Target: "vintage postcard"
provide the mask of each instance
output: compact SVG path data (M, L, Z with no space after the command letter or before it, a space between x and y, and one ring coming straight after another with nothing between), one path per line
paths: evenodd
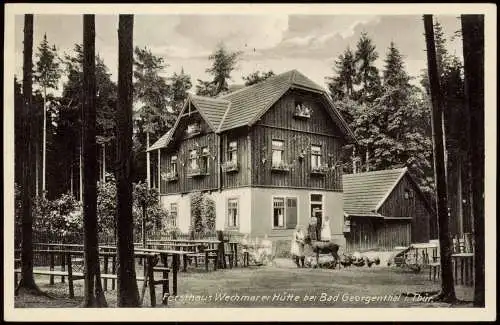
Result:
M21 4L5 4L4 93L4 307L6 320L171 321L267 321L494 320L496 315L495 234L496 160L496 10L493 4L348 4Z

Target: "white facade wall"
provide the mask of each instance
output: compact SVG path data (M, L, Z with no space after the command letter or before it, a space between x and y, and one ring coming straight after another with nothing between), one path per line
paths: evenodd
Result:
M332 239L340 245L345 245L345 237L343 233L344 216L343 211L343 193L339 192L280 188L247 188L227 189L221 192L215 191L210 194L215 201L216 209L216 230L226 230L227 200L231 198L238 198L239 216L239 233L248 233L254 236L262 236L267 233L271 238L280 239L292 238L293 229L272 229L273 197L297 197L298 213L298 223L306 227L310 218L310 194L321 194L323 198L323 215L330 215L330 225L332 233ZM190 195L161 195L161 203L165 209L170 210L170 203L178 203L178 214L177 225L182 232L188 232L190 224Z
M226 225L227 207L227 199L238 199L239 209L239 232L246 233L251 233L251 214L252 216L251 192L251 188L239 188L237 189L228 189L221 192L215 191L210 194L209 195L214 199L216 207L216 230L224 230ZM190 211L190 195L188 194L184 195L177 194L173 195L161 195L161 203L163 208L170 211L170 203L177 203L178 211L177 225L181 232L188 232L189 230L191 214Z

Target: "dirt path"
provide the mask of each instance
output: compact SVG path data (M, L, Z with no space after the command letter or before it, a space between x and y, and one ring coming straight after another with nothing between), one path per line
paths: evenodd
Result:
M320 269L298 269L285 261L278 261L274 266L229 269L206 273L202 270L192 270L187 273L180 273L179 284L179 296L169 298L168 307L187 308L198 307L208 308L233 307L338 307L342 308L363 307L451 307L447 304L435 303L422 299L403 296L407 292L435 291L439 289L439 282L433 283L427 279L428 273L424 271L419 274L410 273L384 266L355 268L338 270ZM57 283L51 286L46 279L41 278L38 282L42 289L56 296L56 300L49 300L36 297L15 297L15 307L40 307L44 308L57 307L77 307L82 298L82 280L75 283L76 298L72 300L67 298L67 284ZM458 299L471 301L473 289L469 287L456 286ZM116 291L107 291L106 296L110 307L116 307ZM161 301L161 287L157 286L157 302ZM144 306L151 306L146 295ZM458 307L470 307L472 304L462 304ZM159 309L166 306L159 304Z

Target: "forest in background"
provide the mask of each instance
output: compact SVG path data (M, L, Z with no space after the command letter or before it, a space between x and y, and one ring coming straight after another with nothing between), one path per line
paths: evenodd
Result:
M347 48L335 61L331 77L327 77L328 90L335 104L351 127L360 143L357 147L347 146L343 157L344 173L378 170L407 166L424 192L431 195L434 189L433 178L430 106L427 72L423 71L417 82L405 70L404 53L400 53L397 44L392 43L382 56L367 33L363 32L354 49ZM45 37L35 50L33 103L36 109L36 169L35 173L37 194L47 193L48 198L54 199L68 193L79 199L81 186L80 173L80 118L83 46L76 43L72 52L61 54ZM135 182L146 181L146 149L172 127L189 90L201 95L214 97L243 86L232 84L231 77L238 69L241 52L233 52L220 43L209 58L212 64L206 70L212 80L197 80L194 88L190 75L183 70L170 76L164 76L164 70L168 65L167 59L155 55L147 48L134 48L134 102L133 177ZM117 98L117 84L111 78L108 68L97 53L96 58L97 97L97 132L99 173L101 181L113 174L116 137L114 117ZM435 26L437 61L448 115L445 122L448 139L447 144L452 150L464 143L454 128L454 122L460 120L464 105L463 82L463 67L460 59L448 53L446 47L447 39L440 24L436 21ZM276 75L271 71L258 71L243 77L246 85L251 85ZM21 80L15 79L16 113L22 107ZM381 72L376 66L376 62L381 59L385 62ZM58 96L54 95L61 80L65 80ZM20 164L16 164L16 184L18 179ZM16 131L21 127L16 117ZM47 113L45 122L43 112L45 105ZM16 149L20 139L16 135Z

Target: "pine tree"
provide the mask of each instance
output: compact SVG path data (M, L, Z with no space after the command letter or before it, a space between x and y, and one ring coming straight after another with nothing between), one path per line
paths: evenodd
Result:
M430 112L424 100L422 92L416 87L410 84L410 77L405 70L403 57L395 44L391 42L386 56L383 74L384 78L380 96L373 104L377 115L376 122L380 131L374 142L373 163L374 169L380 170L405 166L409 167L413 175L417 176L419 183L423 189L428 190L433 186L427 182L432 173L431 161L430 121L428 117Z
M209 56L209 60L212 61L212 66L205 71L213 77L212 81L207 82L207 81L198 80L199 84L197 87L197 94L212 97L219 95L220 93L228 91L229 87L228 82L231 78L231 72L235 70L240 56L242 52L232 52L226 49L224 43L219 43L215 51Z
M174 73L169 79L170 92L170 96L169 100L172 113L173 121L170 121L169 126L171 127L177 116L180 112L185 101L188 95L187 91L192 88L192 84L190 75L186 74L182 68L180 74Z
M375 62L378 58L378 54L374 45L366 33L362 33L360 39L358 40L357 47L354 57L356 69L356 84L359 89L356 92L356 99L361 102L371 103L377 98L380 92L380 88L381 82L378 69L375 65Z
M47 91L51 89L58 89L58 82L61 76L61 71L59 61L59 59L55 45L51 47L48 42L46 34L44 34L44 38L38 48L36 67L35 68L34 79L42 89L43 93L43 140L42 147L43 145L42 154L42 195L45 196L46 189L46 164L47 142L47 114L46 110L47 96Z
M117 125L117 147L116 156L119 163L116 171L117 193L117 205L116 226L117 230L118 280L117 307L139 307L139 292L137 286L135 267L134 251L132 201L132 182L130 173L132 166L132 108L133 86L132 81L133 59L133 29L134 19L133 15L120 15L118 34L119 43L118 68L118 106L116 119Z
M84 250L85 278L84 276L84 299L82 307L106 307L107 305L101 282L98 240L97 197L97 173L96 169L97 161L96 130L96 108L95 104L96 94L95 55L95 15L84 15L83 20L83 52L84 56L83 67L83 104L81 108L83 155L83 185L84 183L83 200Z
M166 121L173 119L169 118L170 113L167 108L170 89L166 79L160 75L166 66L163 58L153 55L150 49L146 48L142 49L135 47L134 74L135 79L134 88L134 96L139 105L139 116L142 121L142 130L146 135L146 142L142 147L140 151L146 155L146 178L149 186L151 181L150 172L150 153L146 151L152 141L154 141L166 132L168 128Z
M68 192L68 185L72 193L72 184L75 177L82 174L78 172L80 148L80 135L79 131L81 124L79 113L79 108L82 104L81 90L83 86L83 48L81 44L75 44L72 54L65 54L64 65L64 73L68 79L63 86L62 96L58 99L57 108L59 118L55 132L55 143L56 147L54 151L59 153L65 159L60 159L60 166L59 170L66 170L68 174L66 177L66 186L60 186L53 188L53 191ZM96 87L97 95L96 99L97 123L97 140L99 144L113 147L116 138L114 116L116 108L117 96L117 86L111 79L109 70L99 55L96 55L95 61ZM79 190L74 192L81 192L81 187Z
M327 84L331 95L334 101L344 99L345 97L352 98L354 91L354 87L356 72L355 67L354 56L350 48L347 48L338 58L335 62L334 72L336 73L336 77L326 79L331 81Z

